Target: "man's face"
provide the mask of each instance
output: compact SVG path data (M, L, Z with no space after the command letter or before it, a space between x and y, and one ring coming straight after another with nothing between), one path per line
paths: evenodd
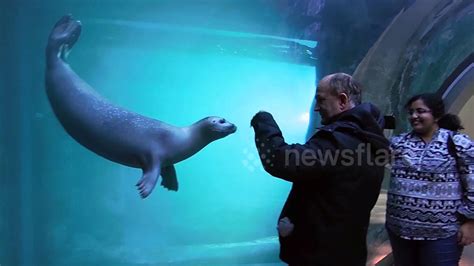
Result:
M341 107L341 103L340 98L336 95L332 94L330 91L328 79L322 79L318 85L316 96L316 105L314 111L319 112L321 118L321 122L324 126L327 124L330 118L342 112Z

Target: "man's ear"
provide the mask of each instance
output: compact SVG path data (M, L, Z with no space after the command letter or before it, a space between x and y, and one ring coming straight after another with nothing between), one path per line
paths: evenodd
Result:
M345 93L341 93L338 95L339 99L339 106L341 110L345 110L350 104L350 100L348 95Z

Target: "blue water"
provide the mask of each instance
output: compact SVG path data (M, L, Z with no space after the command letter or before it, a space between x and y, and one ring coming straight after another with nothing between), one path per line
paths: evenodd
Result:
M289 183L275 178L264 172L257 157L249 121L256 112L263 110L271 112L280 126L288 142L304 142L308 124L308 114L314 94L315 68L307 64L302 64L289 48L295 43L310 46L315 44L297 40L261 35L194 27L181 28L158 24L131 23L120 21L92 19L83 21L83 34L69 56L69 62L73 69L102 95L120 106L177 126L187 126L209 115L216 115L224 117L239 126L236 133L211 144L194 156L176 165L180 188L178 192L170 192L158 186L145 201L140 198L134 185L141 175L141 170L130 168L108 161L85 149L66 134L53 114L46 97L42 83L42 66L31 77L34 88L30 100L21 100L28 103L21 128L24 168L21 174L21 204L18 253L23 265L226 265L239 264L270 265L279 263L275 224L290 187ZM41 55L35 55L32 60L43 60Z

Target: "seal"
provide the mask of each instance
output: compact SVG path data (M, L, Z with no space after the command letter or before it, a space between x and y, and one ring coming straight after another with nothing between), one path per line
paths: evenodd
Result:
M82 145L97 154L109 160L128 166L142 169L143 175L136 185L142 198L146 198L153 190L159 177L162 177L161 185L170 190L178 191L178 184L174 164L190 157L212 142L235 132L237 127L223 118L213 116L204 118L187 127L177 127L130 111L113 104L101 96L75 73L66 61L67 55L78 39L81 32L81 22L73 20L72 16L68 15L61 18L55 25L51 31L46 49L46 68L45 79L47 95L53 111L66 132Z

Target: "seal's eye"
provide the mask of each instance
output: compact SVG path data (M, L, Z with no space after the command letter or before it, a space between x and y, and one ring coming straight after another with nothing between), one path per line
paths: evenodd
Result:
M220 119L219 122L220 123L222 124L225 123L225 119Z

